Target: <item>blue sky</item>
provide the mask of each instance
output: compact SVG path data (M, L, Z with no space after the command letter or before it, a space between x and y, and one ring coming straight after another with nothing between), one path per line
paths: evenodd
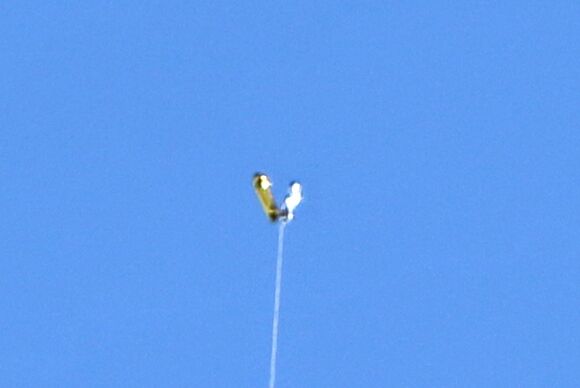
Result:
M250 185L254 171L270 173L280 197L291 179L302 180L306 198L287 230L277 387L576 387L580 385L580 92L580 7L577 2L420 2L408 5L386 2L7 2L0 4L0 302L0 372L3 387L263 387L267 386L277 230L264 217Z

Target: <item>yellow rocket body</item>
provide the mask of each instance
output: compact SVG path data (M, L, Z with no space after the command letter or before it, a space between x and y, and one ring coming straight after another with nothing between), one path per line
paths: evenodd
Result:
M277 220L279 216L279 209L275 201L274 197L272 193L272 183L270 179L267 175L260 173L256 173L253 179L253 183L254 189L266 215L273 222Z

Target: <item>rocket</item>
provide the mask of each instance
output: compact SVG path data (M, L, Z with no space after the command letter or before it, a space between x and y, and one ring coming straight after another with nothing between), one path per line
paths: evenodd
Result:
M264 212L271 222L281 221L285 223L291 221L294 217L294 211L301 202L303 198L302 193L302 185L296 181L291 182L289 188L288 193L283 202L281 207L278 207L272 192L272 187L273 185L271 180L265 173L256 173L253 178L253 186L257 196L262 206Z

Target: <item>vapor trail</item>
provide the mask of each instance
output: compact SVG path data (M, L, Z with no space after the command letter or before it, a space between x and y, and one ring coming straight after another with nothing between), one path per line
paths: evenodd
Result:
M280 298L282 278L283 252L283 246L285 222L280 222L279 227L278 241L275 288L274 313L273 318L272 341L271 357L270 364L270 373L269 388L275 388L276 372L276 365L278 341L279 314L280 310Z

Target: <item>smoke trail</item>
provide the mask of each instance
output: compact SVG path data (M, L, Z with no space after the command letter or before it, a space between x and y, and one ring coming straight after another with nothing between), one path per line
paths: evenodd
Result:
M283 246L285 222L280 222L279 227L277 256L276 273L275 293L272 338L272 344L270 366L270 373L269 388L275 388L276 372L276 366L278 335L280 304L280 299L282 276L283 252Z

